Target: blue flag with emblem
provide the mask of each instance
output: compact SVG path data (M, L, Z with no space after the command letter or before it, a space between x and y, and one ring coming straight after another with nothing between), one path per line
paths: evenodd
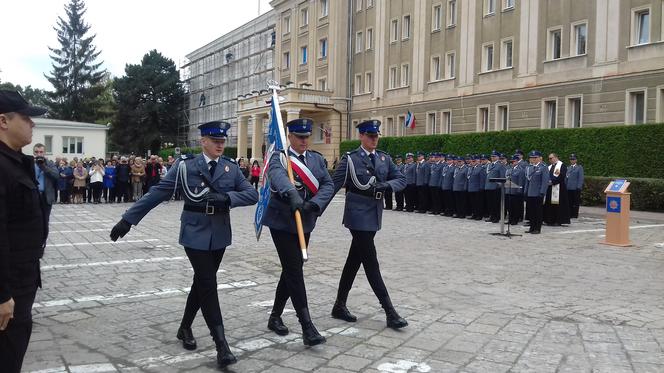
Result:
M262 171L262 185L260 191L260 195L255 214L255 219L254 223L257 240L260 239L262 228L262 219L268 205L271 196L270 183L267 172L269 167L269 161L274 153L283 151L287 142L279 106L278 85L269 85L272 91L272 95L270 117L270 121L267 136L266 152L264 158L264 163Z

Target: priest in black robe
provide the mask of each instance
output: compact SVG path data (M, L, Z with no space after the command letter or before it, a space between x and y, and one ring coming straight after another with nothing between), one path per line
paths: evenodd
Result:
M544 221L547 225L559 226L565 224L570 224L570 220L568 194L565 183L566 181L567 166L560 161L557 154L551 153L548 158L549 162L549 185L546 196L543 215Z

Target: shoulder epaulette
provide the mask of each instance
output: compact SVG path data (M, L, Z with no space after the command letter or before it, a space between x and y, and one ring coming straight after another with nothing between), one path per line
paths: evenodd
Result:
M236 160L232 158L226 156L222 156L222 158L232 163L237 164Z
M192 159L196 158L195 157L195 155L193 154L183 154L179 157L183 160Z
M323 156L323 154L315 150L309 149L306 150L312 153L318 154L322 156Z
M348 155L359 152L360 148L358 148L351 151L348 151L346 154Z

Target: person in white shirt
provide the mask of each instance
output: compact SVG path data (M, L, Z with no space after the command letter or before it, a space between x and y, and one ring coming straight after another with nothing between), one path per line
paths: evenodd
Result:
M103 160L99 160L90 167L89 176L90 174L90 186L92 190L94 203L96 204L100 203L101 195L103 187L103 178L105 173L104 169Z

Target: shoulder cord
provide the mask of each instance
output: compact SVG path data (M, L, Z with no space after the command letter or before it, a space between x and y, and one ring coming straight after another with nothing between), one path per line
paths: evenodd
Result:
M197 193L192 192L189 187L188 183L187 174L187 168L186 164L184 160L178 163L178 168L176 171L175 186L173 192L172 199L174 197L177 190L178 180L181 182L183 191L189 200L196 203L202 202L206 199L204 198L209 192L209 187L205 187L201 192Z
M347 167L343 185L345 185L347 180L348 174L350 171L351 179L355 187L360 190L364 191L369 189L376 184L376 177L372 176L366 184L360 183L355 172L355 166L349 153L346 157L347 159Z

